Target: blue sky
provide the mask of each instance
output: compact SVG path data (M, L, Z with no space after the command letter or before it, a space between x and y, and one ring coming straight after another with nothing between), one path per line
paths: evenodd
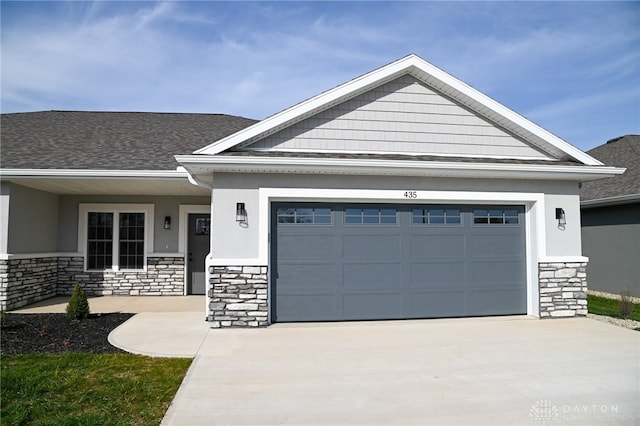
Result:
M585 151L623 134L640 134L640 2L148 2L1 2L1 107L3 113L45 110L145 111L223 113L260 119L413 52Z

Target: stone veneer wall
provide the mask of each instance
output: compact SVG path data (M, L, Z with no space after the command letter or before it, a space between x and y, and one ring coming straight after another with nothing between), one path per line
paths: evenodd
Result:
M79 257L60 257L58 261L58 294L70 295L76 282L80 282L88 295L128 295L132 296L143 295L184 295L184 257L147 257L147 271L120 271L116 272L104 271L84 271L84 257Z
M211 266L209 270L211 286L209 290L210 303L209 307L208 320L213 328L230 327L263 327L268 325L268 313L267 294L268 290L267 267L263 266Z
M35 258L0 260L0 309L5 310L18 308L35 302L55 296L57 293L57 257L44 257L40 258Z
M587 313L587 297L586 262L581 263L539 263L540 318L565 317L585 316Z
M58 295L70 295L76 282L80 282L88 295L184 295L184 257L147 257L147 271L119 272L84 272L84 258L77 256L52 257L0 260L0 309L5 310L13 309Z

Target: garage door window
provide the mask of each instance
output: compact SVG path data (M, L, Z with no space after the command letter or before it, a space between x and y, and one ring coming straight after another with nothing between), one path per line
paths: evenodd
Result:
M397 224L397 219L396 217L397 213L396 209L382 208L379 209L375 208L347 208L345 211L345 223L348 224Z
M277 210L277 221L281 224L309 224L330 225L332 222L332 218L331 209L325 208L281 208Z
M418 208L412 210L412 224L421 225L427 224L432 225L461 225L461 211L458 209L444 209Z
M518 212L517 210L487 209L478 209L473 211L474 219L474 224L497 225L504 225L508 224L517 225L519 222Z

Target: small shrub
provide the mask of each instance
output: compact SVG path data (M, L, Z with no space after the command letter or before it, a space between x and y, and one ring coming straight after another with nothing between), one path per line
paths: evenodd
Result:
M625 319L628 319L634 309L634 305L632 301L630 288L628 288L620 293L620 297L619 306L620 316Z
M66 308L66 315L71 319L83 319L88 317L90 312L88 300L86 294L79 283L76 283L70 300Z

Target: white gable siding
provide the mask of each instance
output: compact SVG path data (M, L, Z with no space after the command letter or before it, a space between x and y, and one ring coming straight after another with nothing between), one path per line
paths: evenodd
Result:
M302 121L252 144L244 149L255 149L363 152L384 152L465 156L524 158L550 158L543 153L429 88L410 75L406 75Z

